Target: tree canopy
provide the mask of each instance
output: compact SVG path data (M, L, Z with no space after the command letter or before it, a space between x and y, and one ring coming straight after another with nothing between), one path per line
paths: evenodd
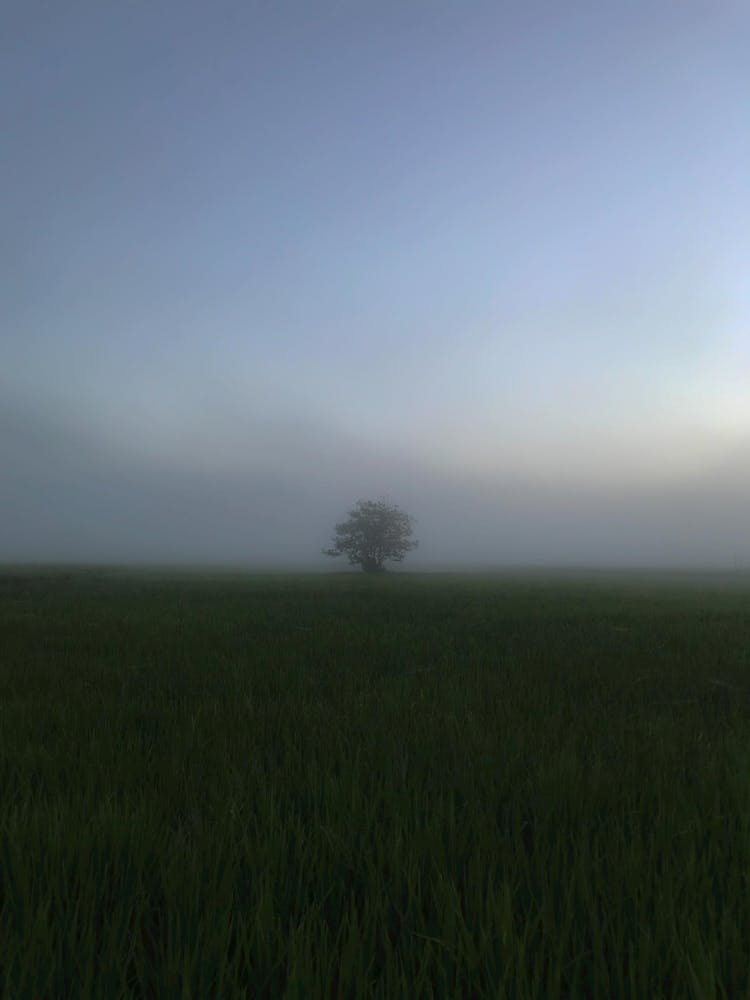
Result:
M410 540L413 528L413 518L394 505L390 505L383 500L377 501L360 500L349 512L348 519L336 524L332 547L322 551L333 558L345 553L351 565L360 565L365 572L383 572L385 561L401 562L407 552L417 547L417 541Z

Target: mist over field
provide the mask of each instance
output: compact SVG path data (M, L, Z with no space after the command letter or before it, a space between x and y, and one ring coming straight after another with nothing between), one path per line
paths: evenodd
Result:
M750 567L750 298L747 290L750 136L747 127L749 10L733 0L613 6L596 3L415 3L373 4L137 3L122 5L11 3L3 17L0 110L6 148L0 214L0 562L152 562L343 568L319 553L356 499L384 497L414 515L420 546L403 568L545 565Z

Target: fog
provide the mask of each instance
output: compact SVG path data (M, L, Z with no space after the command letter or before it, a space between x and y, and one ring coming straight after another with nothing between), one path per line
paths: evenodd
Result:
M312 12L277 4L11 5L2 49L0 113L9 150L0 207L0 562L198 564L339 570L347 567L320 554L355 500L385 498L413 515L419 545L402 569L562 566L750 567L750 298L747 287L750 139L745 118L750 80L745 4L659 1L616 10L602 4L322 4Z
M415 515L420 548L402 565L417 569L523 566L750 566L750 534L747 530L750 450L730 456L707 475L639 491L601 486L556 488L522 477L472 478L465 473L452 475L410 455L393 456L321 426L247 423L233 432L247 443L248 460L203 470L172 459L140 456L121 450L91 429L86 432L5 407L1 416L0 458L13 475L4 478L0 498L4 515L0 533L0 550L5 561L186 564L206 563L265 568L346 569L319 553L354 499L385 497ZM265 459L252 459L255 443L261 443Z

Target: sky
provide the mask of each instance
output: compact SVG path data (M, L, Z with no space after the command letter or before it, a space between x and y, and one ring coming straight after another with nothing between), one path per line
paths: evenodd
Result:
M0 53L0 562L199 562L331 568L320 550L356 499L382 497L413 514L420 545L403 568L527 565L750 566L750 5L743 0L509 0L315 0L127 0L4 0Z

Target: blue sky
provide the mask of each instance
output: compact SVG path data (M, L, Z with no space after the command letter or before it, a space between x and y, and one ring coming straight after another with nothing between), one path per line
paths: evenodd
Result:
M5 485L0 484L0 558L314 560L329 526L357 497L384 494L412 509L424 526L420 559L507 562L750 562L750 350L750 110L750 8L740 0L536 3L378 2L56 3L10 2L0 43L0 110L5 141L0 211L0 446Z

